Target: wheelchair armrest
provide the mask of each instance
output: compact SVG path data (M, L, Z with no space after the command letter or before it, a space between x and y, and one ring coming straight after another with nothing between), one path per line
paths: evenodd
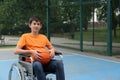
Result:
M19 54L19 60L25 61L27 59L25 58L30 58L30 55L28 54Z
M30 55L28 54L19 54L19 56L24 57L30 57Z
M19 54L19 60L24 61L27 59L25 58L29 58L31 61L30 56L31 58L30 54ZM57 52L56 50L55 55L56 56L61 56L62 58L62 53L61 52Z
M58 56L63 54L61 52L57 52L56 50L55 55Z

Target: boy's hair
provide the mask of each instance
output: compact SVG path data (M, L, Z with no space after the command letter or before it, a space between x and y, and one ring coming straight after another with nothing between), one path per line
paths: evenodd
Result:
M41 21L39 17L37 16L32 16L34 17L29 18L29 24L33 23L31 22L34 21L42 23L41 22Z

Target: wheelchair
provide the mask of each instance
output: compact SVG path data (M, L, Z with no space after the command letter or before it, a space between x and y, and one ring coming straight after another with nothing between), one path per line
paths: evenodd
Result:
M31 59L30 55L26 54L19 54L19 58L18 62L13 63L10 69L8 77L8 80L37 80L37 79L34 73L33 72L33 68L32 64L33 66L32 57ZM60 59L62 62L62 59L63 57L61 52L55 52L55 59ZM50 76L45 78L47 79L45 80L56 80L56 79ZM32 61L30 62L26 62L25 59L28 58ZM48 74L55 74L53 73L49 73L45 72L47 77Z

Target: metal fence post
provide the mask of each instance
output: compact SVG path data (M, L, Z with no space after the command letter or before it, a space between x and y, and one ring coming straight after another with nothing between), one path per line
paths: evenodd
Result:
M108 56L112 56L112 29L111 22L112 24L111 11L111 0L107 0L107 26L108 30L107 28L108 32L107 35L108 33L107 38L108 36L107 41L107 54Z
M49 6L50 2L49 0L46 0L46 6L47 4L46 9L46 26L47 34L46 34L49 40L50 40L50 26L49 22L50 22L49 18L50 14L49 11L50 13L50 4Z
M82 16L83 16L82 13L82 0L80 0L80 51L83 51L83 36L82 23L83 23L82 20L83 19Z

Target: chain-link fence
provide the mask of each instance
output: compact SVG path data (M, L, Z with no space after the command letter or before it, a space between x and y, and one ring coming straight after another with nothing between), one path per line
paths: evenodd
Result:
M93 52L105 55L111 55L111 50L113 55L116 54L120 54L119 46L120 40L120 1L118 0L35 0L37 1L29 0L23 0L25 1L17 0L4 0L0 1L0 35L5 36L18 36L24 33L29 32L31 31L28 27L28 21L29 17L34 16L38 16L42 19L43 28L41 32L42 33L46 34L49 39L51 36L51 41L55 44L61 46L77 49L84 51Z

